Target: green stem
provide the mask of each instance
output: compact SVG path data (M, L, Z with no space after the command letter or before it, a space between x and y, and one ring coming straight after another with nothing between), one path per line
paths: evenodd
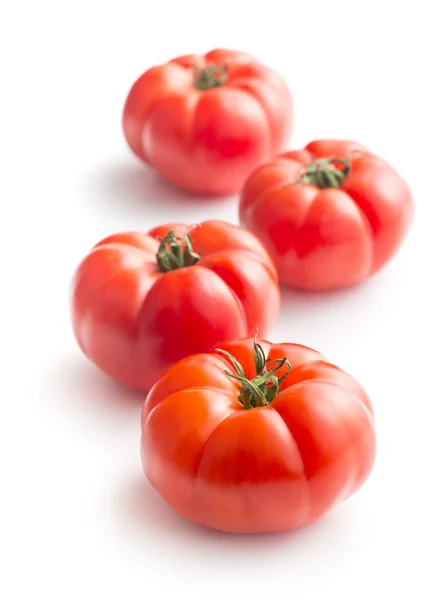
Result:
M226 64L212 64L200 69L195 69L195 78L193 83L196 88L200 90L206 90L225 85L228 78L228 69Z
M352 153L349 153L346 159L330 158L326 158L317 159L308 164L305 169L303 174L296 183L311 184L321 189L330 188L340 188L348 176L351 168L350 163L350 157ZM343 167L338 169L338 166Z
M160 245L156 256L158 267L161 272L167 272L176 269L194 265L200 260L200 256L193 251L192 243L188 233L185 234L183 239L176 236L174 232L170 230L165 237L160 240Z
M256 336L254 339L254 359L256 371L256 375L253 379L248 379L241 364L227 351L220 349L214 351L224 356L230 361L236 372L232 373L226 370L223 372L228 376L241 382L242 386L239 396L239 400L245 409L265 406L272 402L277 395L281 384L288 375L291 369L291 365L287 358L271 360L266 358L261 345L257 343ZM284 366L286 368L285 372L279 376L277 374Z

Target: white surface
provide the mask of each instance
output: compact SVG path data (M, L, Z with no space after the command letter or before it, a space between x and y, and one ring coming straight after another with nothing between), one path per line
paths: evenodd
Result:
M256 2L101 1L28 1L4 3L0 23L2 82L0 119L2 228L2 417L0 421L2 474L0 543L4 548L0 581L0 596L6 600L43 597L47 600L169 598L277 598L319 599L409 598L440 599L439 575L441 420L441 395L439 382L440 292L440 161L439 22L434 1L309 2L275 1L259 8ZM173 514L143 479L139 457L139 413L143 396L119 388L83 358L70 332L66 291L75 265L94 243L112 231L135 228L143 230L168 219L195 221L215 216L237 222L235 198L197 203L166 186L131 156L121 135L120 118L125 95L134 79L148 67L182 53L206 51L218 45L246 50L285 75L295 95L297 112L292 148L319 137L354 138L391 161L412 185L416 202L416 225L401 252L381 274L355 290L320 296L286 292L273 340L300 342L317 348L360 380L372 398L377 416L378 452L376 467L364 488L318 524L293 533L251 537L233 537L189 526Z

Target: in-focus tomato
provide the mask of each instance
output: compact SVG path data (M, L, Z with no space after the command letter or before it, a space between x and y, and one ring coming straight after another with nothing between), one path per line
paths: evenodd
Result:
M77 341L86 355L106 373L127 386L146 391L167 368L184 356L209 350L216 344L242 336L252 335L256 329L267 332L277 318L280 305L280 295L275 267L263 246L250 232L222 221L208 221L191 227L181 224L169 224L153 229L147 234L136 232L121 233L108 237L95 246L78 267L73 278L71 298L73 327Z
M269 159L284 148L290 136L292 121L292 100L288 88L279 75L242 52L217 49L203 55L189 55L178 57L163 65L150 68L135 82L128 95L123 114L123 130L130 148L140 159L159 171L163 176L178 186L192 192L221 194L238 191L252 170L259 164Z
M317 351L295 344L273 344L248 339L224 343L214 352L187 357L169 369L158 381L148 395L142 414L142 456L144 471L150 482L175 511L190 521L223 531L246 533L286 530L314 522L336 504L352 495L363 483L371 471L375 456L375 432L372 406L361 386L350 376L325 360Z
M251 175L242 192L240 207L240 222L256 234L266 245L277 266L281 283L294 287L312 290L323 290L356 284L380 269L397 251L409 229L413 218L412 196L408 186L389 164L354 142L323 140L312 142L302 150L285 153L259 168Z

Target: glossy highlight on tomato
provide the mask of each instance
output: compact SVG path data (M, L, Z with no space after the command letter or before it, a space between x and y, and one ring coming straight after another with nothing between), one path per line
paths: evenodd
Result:
M226 532L243 533L269 532L292 529L315 521L337 504L352 495L368 477L375 459L375 431L372 405L362 387L349 375L327 361L317 351L295 344L272 344L263 340L245 339L223 343L214 351L185 358L169 369L151 389L143 409L141 450L144 471L151 484L177 513L189 521Z
M254 235L239 227L220 221L207 221L191 227L181 223L171 223L152 229L149 233L131 232L118 233L99 242L78 266L71 284L71 311L74 333L83 352L104 372L125 385L147 391L164 371L179 359L191 354L208 351L215 345L230 339L254 334L256 328L267 333L279 314L280 294L276 270L269 255Z
M210 194L223 194L238 191L252 170L285 147L291 133L293 109L290 92L280 76L245 53L222 49L216 49L204 55L185 55L149 69L134 83L128 95L123 112L123 129L128 144L135 155L176 185L191 192Z
M304 150L287 152L257 169L249 178L242 191L240 205L240 223L256 234L264 243L275 261L281 282L285 285L308 290L324 290L349 286L358 283L381 269L397 251L409 230L413 219L413 199L408 185L386 161L370 153L366 148L355 142L332 140L320 140L309 143Z

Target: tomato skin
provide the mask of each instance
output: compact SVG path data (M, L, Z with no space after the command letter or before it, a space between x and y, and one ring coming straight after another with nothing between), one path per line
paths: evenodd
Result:
M372 406L361 386L350 376L325 360L317 351L294 344L273 345L261 340L264 351L272 359L287 356L292 366L291 372L281 385L279 395L267 406L245 409L238 400L240 383L224 374L225 368L231 372L231 364L222 356L213 352L187 357L170 368L156 383L149 393L143 409L141 451L144 471L149 481L176 512L189 521L226 532L253 533L293 529L317 520L336 504L352 495L368 477L375 459L375 432ZM253 339L222 343L220 348L229 352L243 365L247 378L256 375L253 359Z
M302 150L285 153L257 169L249 178L242 191L240 205L240 223L256 234L264 243L275 261L282 284L308 290L324 290L354 285L380 270L397 251L409 230L413 219L413 202L409 187L388 163L368 152L364 147L354 142L331 140L319 140L311 143ZM361 150L350 155L350 173L340 188L320 189L314 185L306 183L292 184L298 180L305 166L318 158L332 158L345 159L353 150Z
M236 226L219 221L208 221L192 227L181 224L168 224L155 228L147 234L136 232L121 233L108 237L97 244L79 265L73 277L71 288L71 311L74 333L83 352L104 372L127 386L147 391L161 374L176 361L190 354L207 351L223 341L253 334L257 329L268 332L278 315L280 304L280 292L275 268L265 249L253 234ZM171 228L180 237L188 230L194 248L201 258L197 264L162 273L157 267L156 256L159 246L158 236L163 238Z
M214 50L204 55L182 56L148 70L134 83L128 95L123 112L123 130L129 147L141 160L160 172L164 177L180 187L195 193L222 194L238 191L252 170L259 164L269 159L284 148L291 134L293 110L290 92L281 77L246 54L229 50ZM224 85L203 90L194 87L195 69L202 69L214 65L227 65L228 77Z

